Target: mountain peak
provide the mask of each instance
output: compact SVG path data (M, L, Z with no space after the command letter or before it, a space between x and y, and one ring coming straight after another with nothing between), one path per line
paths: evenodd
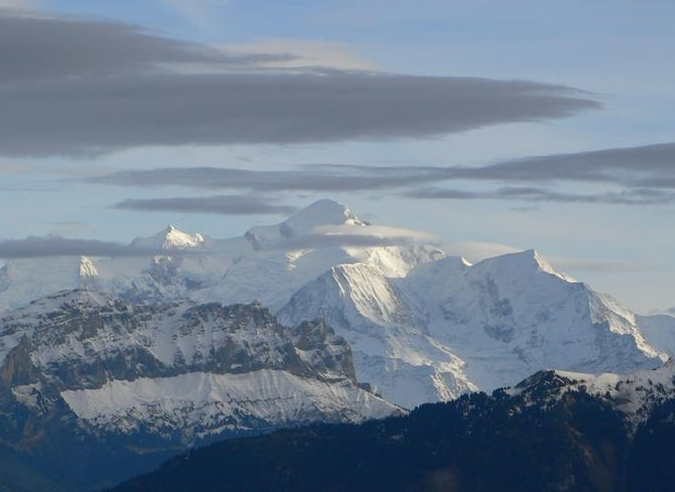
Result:
M486 259L477 264L483 267L496 268L513 270L513 273L527 271L537 271L546 273L557 277L568 282L575 282L572 278L558 271L542 256L535 249L530 249L519 252L506 254Z
M156 250L178 250L204 246L204 237L198 233L190 234L179 230L173 224L169 224L164 230L150 237L140 238L135 238L132 242L130 246Z
M89 257L85 256L81 256L80 260L79 271L79 278L93 277L98 277L98 272L94 264Z
M254 249L264 249L269 243L285 238L311 235L317 233L316 229L325 226L366 226L371 224L361 220L346 206L336 201L329 199L322 199L295 213L279 224L267 226L254 226L245 234L245 238L250 242Z
M333 225L347 225L364 226L368 224L360 219L346 206L339 202L329 199L322 199L313 203L307 207L297 212L287 219L283 224L293 232L306 234L311 232L316 226Z

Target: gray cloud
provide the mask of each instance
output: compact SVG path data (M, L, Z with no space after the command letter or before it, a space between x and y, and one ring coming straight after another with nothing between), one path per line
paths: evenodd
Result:
M71 80L83 77L105 76L122 72L129 73L148 72L159 69L161 65L202 64L212 64L218 67L253 67L262 62L283 61L293 57L285 54L228 53L206 46L162 37L147 33L137 26L120 23L32 16L0 11L0 84L15 81L35 83L67 78Z
M87 239L69 239L53 235L47 236L32 236L24 239L12 240L0 240L0 259L13 259L66 256L119 257L141 257L159 254L166 255L166 251L127 245L118 243ZM372 246L414 244L420 242L421 238L417 238L404 232L401 236L393 235L386 237L358 234L340 234L324 235L318 234L288 237L273 241L266 242L264 248L266 250L352 246ZM210 242L208 249L186 250L171 250L171 256L188 256L194 254L217 254L221 252L217 243Z
M312 235L293 236L281 238L277 240L269 241L264 244L264 250L282 250L333 247L357 247L410 245L425 242L421 239L407 234L398 236L394 235L384 237L372 235L358 234L310 234Z
M561 182L609 183L635 187L659 187L668 188L675 187L675 143L663 143L636 147L616 148L575 153L535 156L505 161L490 165L473 167L453 166L442 167L438 166L392 166L378 167L351 165L332 166L331 168L370 173L377 168L381 174L388 176L399 176L403 181L406 175L418 170L422 175L420 179L430 182L442 180L497 181L532 183Z
M647 146L524 158L479 167L324 165L277 171L259 171L231 168L202 167L198 168L164 168L136 171L121 171L91 178L87 181L113 185L146 187L157 186L190 186L198 188L230 189L246 189L262 191L312 191L363 190L408 187L415 184L432 183L455 180L536 183L572 181L576 182L616 184L638 188L664 188L675 187L675 142Z
M668 187L675 187L675 142L637 147L618 148L576 153L540 156L518 159L479 168L466 168L456 171L456 176L472 179L522 181L529 182L564 181L607 182L633 186Z
M267 170L253 170L230 168L198 167L200 168L163 168L134 171L121 171L85 179L89 182L113 185L147 187L182 186L209 189L246 189L256 191L326 191L382 189L432 181L438 173L433 170L426 172L422 169L414 168L402 168L398 171L383 172L378 168L342 169L338 167L309 168L273 171Z
M239 189L254 192L306 191L311 192L402 190L404 195L416 198L470 199L507 199L533 202L600 203L627 205L667 205L675 203L675 154L675 143L526 158L477 167L322 165L275 171L207 167L193 168L164 168L136 171L122 171L90 178L86 181L103 184L145 187L184 186L208 189ZM424 188L425 185L451 181L533 184L539 186L512 186L486 191L434 188ZM614 186L619 185L626 189L618 191L604 191L590 194L563 192L544 186L564 182Z
M85 239L69 239L58 236L45 236L41 237L34 236L23 239L0 241L0 258L7 259L58 256L76 256L80 255L91 256L132 256L153 254L153 251L139 249L116 243Z
M532 187L504 187L495 190L481 191L471 191L437 188L418 189L405 193L405 196L422 199L485 200L517 200L531 202L548 202L571 203L602 204L629 205L669 205L675 203L675 193L646 189L632 189L615 192L605 192L593 194L571 193L554 191L549 189Z
M424 138L509 122L537 121L571 116L581 111L601 108L587 93L561 86L523 81L507 81L460 77L424 77L335 70L265 70L263 64L285 55L257 53L224 53L209 47L153 36L124 24L5 15L0 15L0 124L0 154L21 156L86 155L142 146L165 145L289 144L364 139Z
M243 195L223 195L217 196L187 198L185 197L142 199L128 199L116 204L114 208L121 209L150 212L157 211L167 211L185 213L204 213L230 215L288 214L296 210L292 207L277 203L277 200Z

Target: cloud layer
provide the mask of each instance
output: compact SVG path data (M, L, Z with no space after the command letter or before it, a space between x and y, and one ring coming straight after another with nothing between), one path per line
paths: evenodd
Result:
M357 191L391 190L411 198L465 200L469 199L512 200L528 202L545 202L629 205L667 205L675 203L675 144L669 143L638 147L610 149L580 153L540 156L506 161L490 165L473 167L449 166L398 166L394 167L346 165L309 166L279 171L205 167L193 168L163 168L133 171L121 171L87 179L94 183L145 188L150 187L180 186L201 189L247 190L252 193L287 192L303 191L321 193L346 190ZM588 184L599 190L592 193L558 190L556 186L575 183ZM471 183L495 183L505 185L492 189L471 189ZM444 182L463 182L466 186L460 189L440 186Z
M230 215L288 214L294 212L295 208L277 203L272 199L242 195L219 195L215 196L187 198L185 197L142 199L128 199L116 204L114 208L121 209L150 212L159 211L166 211L182 213L201 213Z
M84 239L69 239L58 236L45 236L37 237L33 236L24 239L0 241L0 258L7 259L64 256L126 256L147 255L155 253L155 251L143 250L112 242Z
M543 188L529 187L503 187L496 190L482 191L470 191L441 188L423 188L405 193L408 197L424 199L483 200L515 200L533 202L580 203L595 204L636 205L667 205L675 203L675 193L646 189L632 189L616 192L604 192L592 194L561 192Z
M292 54L230 53L214 48L156 36L126 24L15 15L0 12L0 135L0 154L21 156L82 155L146 146L313 143L358 139L424 138L504 123L545 120L571 116L582 111L601 107L589 95L567 87L524 81L508 81L460 77L424 77L329 69L288 70L264 68L268 63L294 59Z

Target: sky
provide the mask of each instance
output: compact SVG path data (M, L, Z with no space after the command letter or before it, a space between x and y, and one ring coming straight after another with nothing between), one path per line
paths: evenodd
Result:
M255 224L273 223L319 198L335 198L372 223L426 231L438 236L446 251L473 259L534 247L560 269L646 314L674 309L675 191L675 64L675 3L667 0L386 0L326 0L273 2L257 0L87 0L0 0L0 238L17 241L36 236L123 242L161 230L168 223L215 237L238 236Z

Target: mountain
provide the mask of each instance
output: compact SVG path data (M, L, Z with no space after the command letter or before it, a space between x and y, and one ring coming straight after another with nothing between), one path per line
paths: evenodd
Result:
M276 225L252 227L244 236L256 250L272 248L284 243L284 239L309 236L315 233L317 228L324 226L352 226L361 227L371 225L361 220L347 207L333 200L323 199L312 204L308 207L296 213L284 221Z
M408 415L360 425L323 425L284 431L260 437L231 440L206 447L167 462L153 473L134 479L113 490L120 492L198 490L207 492L245 489L249 491L296 490L359 491L379 490L424 492L441 490L470 492L505 491L646 492L671 490L675 479L669 447L675 437L675 366L671 363L658 370L625 376L577 374L553 371L541 371L511 389L465 395L451 402L423 405Z
M223 306L219 303L199 304L188 302L135 305L92 291L78 290L51 295L0 318L0 443L36 459L45 473L58 475L69 490L87 489L139 473L166 457L188 447L226 437L316 422L355 422L397 414L400 410L356 382L350 346L321 320L303 322L294 327L284 326L261 304Z
M675 402L675 360L670 359L663 365L656 369L624 375L612 373L591 374L557 370L541 371L523 381L514 388L506 390L508 394L523 398L527 402L537 402L537 404L551 404L556 400L560 400L567 393L581 392L590 395L606 404L621 414L629 433L633 432L650 417L656 408L668 402Z
M670 357L675 358L675 317L667 314L659 314L650 316L636 315L636 321L647 342L652 345L658 348Z
M488 259L473 265L461 258L448 257L418 265L403 277L391 278L366 265L340 265L299 290L279 312L280 319L291 324L303 319L322 317L353 345L357 375L391 401L410 408L421 402L445 400L478 388L485 390L511 385L539 369L553 367L590 372L627 372L655 367L667 358L666 352L649 344L637 324L636 316L608 296L593 291L590 287L554 270L541 256L532 250Z
M555 367L573 371L596 372L626 372L654 367L675 352L675 324L669 325L671 318L639 317L611 298L553 269L546 260L533 250L491 258L473 265L461 258L447 256L434 245L393 241L341 203L322 199L276 225L251 227L241 238L215 239L199 233L185 233L171 226L153 236L132 240L128 255L112 258L66 257L7 261L0 271L0 309L27 305L31 300L65 289L92 289L132 303L163 304L189 300L204 304L219 302L225 304L260 302L292 326L322 316L354 347L354 361L358 379L369 383L386 398L409 409L421 403L451 399L465 392L511 385L539 369Z
M181 231L172 225L168 225L166 229L151 237L145 238L137 238L132 241L131 248L146 249L156 251L169 251L203 247L205 246L205 239L201 234L197 233L192 235Z
M353 349L357 374L389 399L408 408L413 408L420 403L454 398L468 391L479 389L468 380L464 371L465 364L450 348L432 337L427 328L428 319L421 298L408 289L404 279L387 277L376 268L363 264L336 266L300 289L279 313L280 319L292 323L298 319L323 318L348 340Z
M229 239L215 239L199 233L184 232L171 225L154 235L133 239L125 254L117 257L70 257L7 259L0 269L0 311L22 307L35 299L64 290L90 288L133 302L163 302L191 299L199 302L248 303L256 300L275 310L283 306L294 292L335 265L360 262L375 266L389 276L402 276L417 264L441 258L444 254L432 245L410 244L390 244L384 239L366 235L367 241L355 241L349 237L349 231L362 233L370 227L344 205L330 200L320 200L276 225L251 227L243 236ZM337 235L331 228L339 227L344 236Z

